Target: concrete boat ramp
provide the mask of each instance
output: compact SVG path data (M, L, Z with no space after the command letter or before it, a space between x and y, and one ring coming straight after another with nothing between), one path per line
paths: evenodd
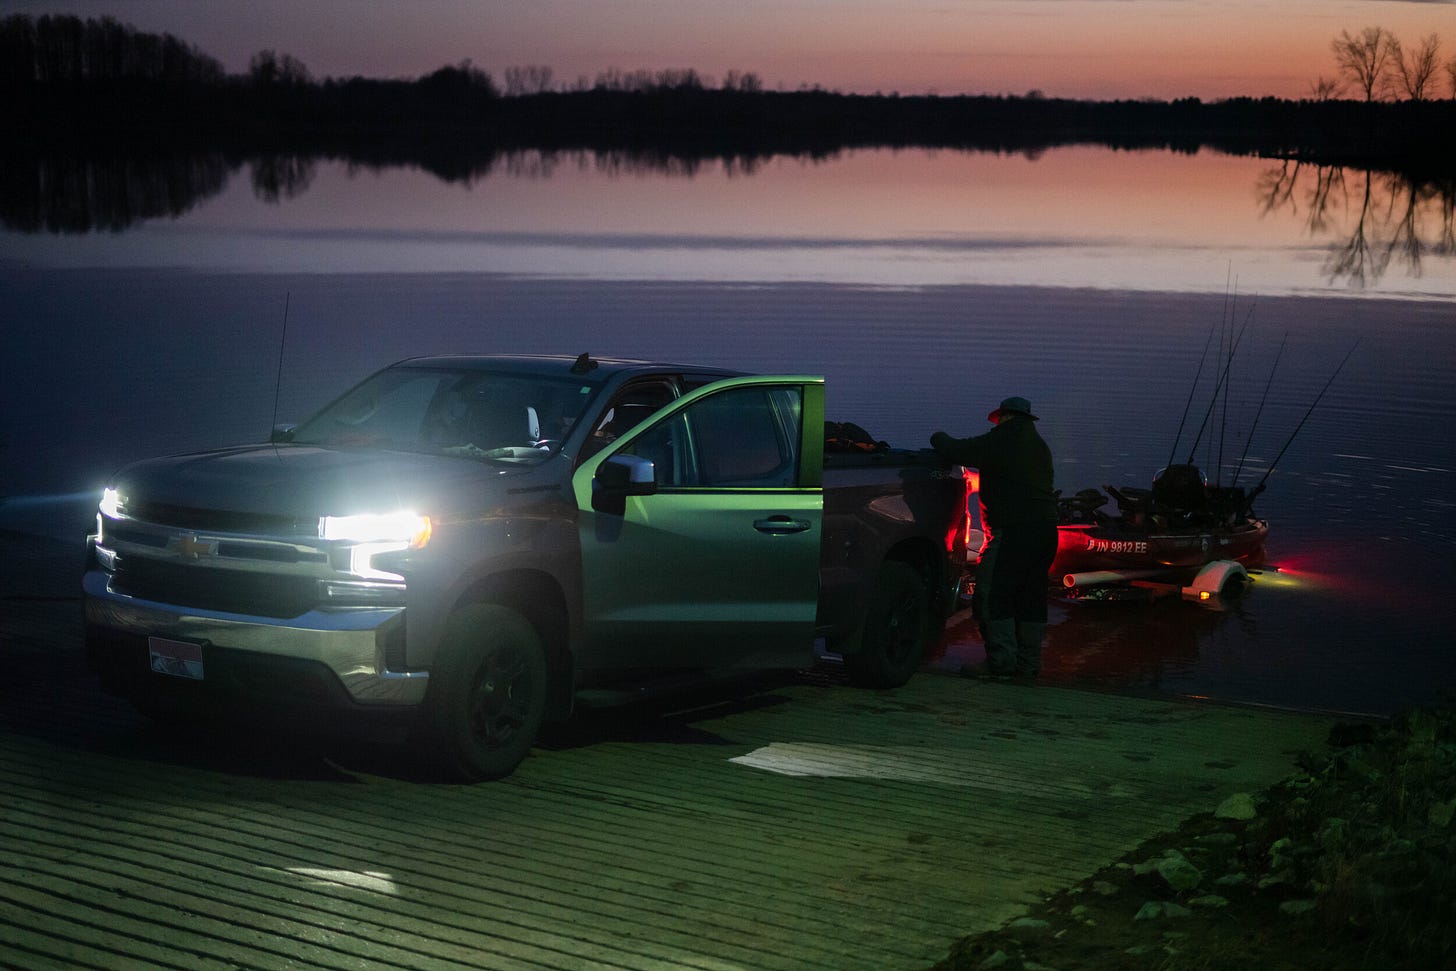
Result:
M538 747L513 777L498 783L461 787L415 780L395 756L225 735L170 736L98 692L81 665L75 603L7 594L0 626L0 843L0 967L335 968L916 969L942 959L956 938L1003 924L1039 897L1077 882L1147 839L1239 792L1263 788L1292 772L1297 752L1322 748L1331 720L1323 717L922 674L901 690L865 693L828 677L804 678L685 712L587 718Z

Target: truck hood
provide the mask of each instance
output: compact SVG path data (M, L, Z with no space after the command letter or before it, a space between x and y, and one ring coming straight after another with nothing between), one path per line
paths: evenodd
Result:
M535 478L542 466L513 466L464 458L408 453L284 444L240 446L146 460L124 467L112 479L130 514L160 507L212 510L308 523L320 516L408 510L446 518L463 510L489 508L492 495L499 495L524 477Z

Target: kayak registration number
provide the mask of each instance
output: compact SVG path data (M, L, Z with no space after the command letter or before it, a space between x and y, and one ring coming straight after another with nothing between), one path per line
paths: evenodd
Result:
M204 680L204 668L201 645L193 643L152 636L148 640L150 669L160 674L194 680Z

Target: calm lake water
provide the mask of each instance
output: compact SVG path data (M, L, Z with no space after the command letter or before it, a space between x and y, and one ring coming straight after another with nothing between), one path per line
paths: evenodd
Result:
M294 166L285 191L246 166L172 206L180 216L129 219L92 233L0 230L0 312L6 379L0 389L0 527L81 542L101 483L120 462L147 454L262 438L274 419L296 420L372 369L411 354L456 351L581 353L702 361L759 371L825 373L831 418L855 421L900 446L920 446L937 427L965 435L985 429L985 412L1010 393L1030 397L1056 457L1059 488L1147 483L1170 456L1186 459L1192 432L1173 445L1189 400L1195 426L1210 402L1212 361L1194 386L1206 340L1247 325L1230 370L1231 397L1194 459L1210 474L1252 486L1288 442L1257 509L1271 521L1270 558L1279 568L1222 611L1174 602L1139 608L1056 607L1047 660L1049 678L1252 703L1385 713L1456 689L1450 650L1456 565L1456 274L1449 200L1389 178L1240 158L1068 148L1033 157L867 150L817 162L777 158L747 171L714 164L676 172L579 157L520 156L468 181L446 182L416 169L356 170L329 161ZM969 625L951 630L935 664L949 670L980 652ZM1352 346L1355 350L1312 414L1309 409Z

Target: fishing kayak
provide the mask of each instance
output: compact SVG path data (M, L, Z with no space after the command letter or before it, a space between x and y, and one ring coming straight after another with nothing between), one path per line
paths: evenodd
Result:
M1049 579L1059 585L1074 586L1066 577L1110 573L1133 579L1157 576L1175 579L1192 576L1213 561L1231 561L1252 567L1262 563L1269 524L1252 511L1252 497L1242 489L1209 487L1194 466L1172 466L1160 473L1151 490L1123 488L1084 489L1072 496L1059 498L1058 551L1049 572ZM1109 502L1115 502L1115 512L1105 510Z

